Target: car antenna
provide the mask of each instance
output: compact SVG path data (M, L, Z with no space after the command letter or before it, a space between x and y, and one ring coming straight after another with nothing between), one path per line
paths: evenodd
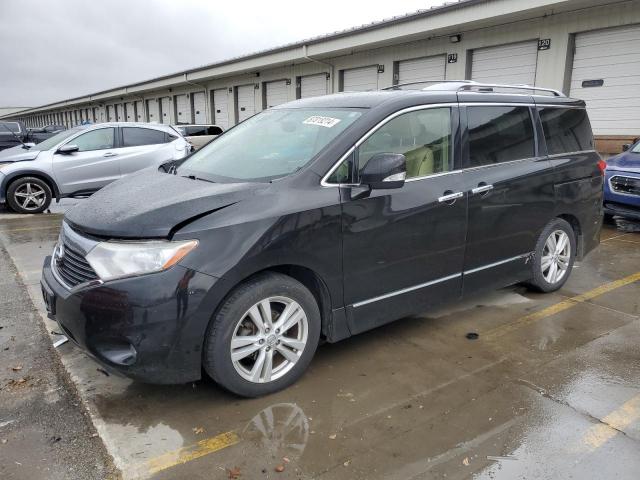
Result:
M8 131L22 144L23 148L28 149L30 148L11 130L4 122L1 122L2 126L6 128L7 132Z

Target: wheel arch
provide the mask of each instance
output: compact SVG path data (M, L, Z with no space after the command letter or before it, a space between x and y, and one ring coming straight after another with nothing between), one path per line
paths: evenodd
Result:
M8 175L1 181L0 190L5 198L6 202L6 194L11 183L21 178L28 177L33 177L38 178L46 183L51 188L53 196L58 200L60 199L60 192L54 179L48 174L39 170L21 170Z
M561 213L556 217L567 221L570 225L574 233L576 242L576 259L580 260L583 256L583 252L584 246L582 228L579 219L575 215L568 213Z

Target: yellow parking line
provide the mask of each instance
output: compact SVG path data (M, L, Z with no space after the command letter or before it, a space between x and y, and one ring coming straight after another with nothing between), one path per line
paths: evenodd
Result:
M204 439L192 445L180 448L180 449L168 452L160 456L150 459L145 463L149 473L154 474L170 468L210 454L236 444L240 441L240 437L233 430L210 438Z
M601 419L601 423L591 426L582 439L587 448L592 451L600 447L616 435L634 422L640 419L640 394L627 401L619 408Z
M483 336L486 340L491 340L512 332L524 326L556 314L568 309L580 303L587 301L616 289L622 287L640 280L640 272L637 272L624 278L607 283L584 293L570 298L533 313L527 315L509 324L497 327L486 332Z
M29 227L12 229L0 230L0 233L6 233L22 231L43 230L45 229L60 228L60 224L58 223L59 224L49 226L37 227Z

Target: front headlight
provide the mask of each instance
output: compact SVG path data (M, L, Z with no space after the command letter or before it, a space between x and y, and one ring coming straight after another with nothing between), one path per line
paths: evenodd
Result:
M159 241L137 242L123 242L109 241L100 243L87 254L86 259L100 278L105 281L120 278L157 272L166 270L176 264L198 245L198 240L190 240L186 241Z

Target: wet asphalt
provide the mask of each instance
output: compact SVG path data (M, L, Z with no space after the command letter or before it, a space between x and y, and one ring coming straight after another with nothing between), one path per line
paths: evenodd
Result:
M519 285L475 297L444 309L409 318L338 343L321 346L308 372L295 386L266 398L247 400L230 395L208 380L180 386L148 386L100 372L96 364L68 342L56 350L79 396L79 408L84 408L123 478L188 479L467 479L639 479L640 470L640 233L625 233L608 224L603 230L601 246L576 266L570 279L558 293L534 294ZM51 251L59 230L64 203L48 215L21 216L0 212L0 242L14 265L48 332L57 330L45 316L38 285L42 260ZM11 454L0 444L0 461L12 462ZM467 333L478 333L478 339L468 340ZM0 325L7 315L3 307Z

